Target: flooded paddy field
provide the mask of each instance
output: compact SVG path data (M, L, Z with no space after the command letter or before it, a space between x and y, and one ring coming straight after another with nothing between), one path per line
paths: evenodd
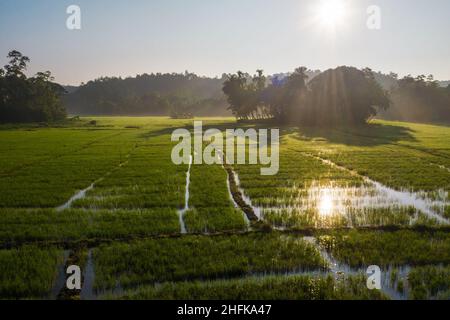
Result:
M319 130L310 128L280 128L280 170L276 176L261 176L259 165L213 164L173 164L171 133L176 128L192 129L192 120L174 120L166 118L98 117L92 125L91 118L56 128L40 127L0 128L0 298L27 299L290 299L450 299L450 128L445 127L389 122L375 122L364 128ZM64 276L61 272L68 263L78 263L83 271L83 290L69 295L63 290ZM366 288L367 266L378 265L382 271L382 290L370 290ZM231 118L203 119L210 127L233 128L238 126Z

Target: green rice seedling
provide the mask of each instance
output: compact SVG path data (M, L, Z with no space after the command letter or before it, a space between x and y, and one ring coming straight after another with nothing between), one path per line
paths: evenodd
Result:
M409 298L412 299L423 300L432 298L435 299L450 300L450 267L428 266L413 268L408 275L408 281L410 288Z
M383 267L387 267L391 265L409 265L446 264L450 263L450 235L446 232L418 232L406 230L393 232L379 231L354 231L344 232L333 232L329 235L320 236L319 241L322 246L331 252L336 259L353 267L359 267L373 265L378 265Z
M120 163L125 160L125 156L133 147L132 139L136 136L119 132L111 132L103 138L100 131L100 138L95 139L97 132L89 134L95 138L86 138L78 148L66 147L64 140L66 136L63 131L61 139L58 132L66 129L60 129L53 132L54 137L48 142L58 144L49 148L48 155L26 163L21 166L0 174L0 207L56 207L62 205L78 191L85 188L112 170ZM20 153L26 160L33 156L33 146L31 148L29 156ZM26 143L22 148L28 148ZM6 153L15 152L12 150ZM66 143L70 143L71 139Z
M199 233L212 233L222 231L244 230L245 225L242 211L231 207L222 207L216 208L212 207L204 208L203 207L192 209L187 211L184 216L184 220L188 230L188 232Z
M227 185L227 173L221 165L192 165L190 177L191 177L189 195L189 209L185 214L184 218L188 232L212 232L230 230L242 230L246 228L244 213L240 210L234 207Z
M57 248L40 249L34 246L25 246L18 249L0 250L0 299L17 299L40 298L47 298L57 276L57 268L59 264L63 263L64 251Z
M326 300L339 299L378 300L388 298L378 291L371 291L366 288L364 277L351 276L343 282L338 282L331 276L320 276L294 275L292 276L279 276L251 277L240 279L194 282L165 283L157 286L145 286L135 290L127 291L121 295L108 295L102 298L111 299L156 300L210 300Z
M171 234L179 232L178 216L175 209L157 209L125 210L116 210L110 211L106 210L90 211L72 209L61 212L51 209L30 210L20 209L0 209L0 243L19 243L35 241L57 241L61 242L85 240L127 238L133 238L149 236L160 234Z
M119 284L123 287L128 287L146 283L151 283L167 281L181 281L197 279L213 279L221 277L234 277L254 273L286 272L298 270L320 270L328 265L313 245L296 238L282 238L275 234L250 234L239 236L218 236L214 237L198 236L189 236L178 239L164 239L140 241L127 244L120 244L104 245L94 250L94 258L96 274L96 289L103 290L114 288Z

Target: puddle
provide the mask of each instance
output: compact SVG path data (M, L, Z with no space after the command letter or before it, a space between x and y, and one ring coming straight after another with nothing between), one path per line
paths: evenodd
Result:
M96 296L93 289L94 285L94 281L95 275L93 260L92 253L92 249L89 249L88 253L87 262L83 272L83 283L80 295L80 299L85 300L95 300Z
M184 215L189 209L189 197L190 175L191 167L193 162L193 158L191 154L190 157L188 169L186 173L186 177L185 196L185 204L183 209L178 211L180 227L180 231L182 235L187 233L187 231L184 220Z

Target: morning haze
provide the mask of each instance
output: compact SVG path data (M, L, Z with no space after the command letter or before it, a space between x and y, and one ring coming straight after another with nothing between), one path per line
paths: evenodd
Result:
M387 73L393 71L401 75L433 74L439 80L450 80L449 12L450 4L447 0L437 0L430 2L399 0L358 1L342 0L346 12L340 17L332 16L333 26L329 26L329 18L317 0L277 0L217 1L195 0L148 1L136 0L131 7L129 1L49 1L3 0L0 4L0 39L1 65L7 64L6 53L15 48L33 58L28 74L33 74L38 70L51 70L58 83L76 85L103 76L132 76L146 72L183 72L187 70L206 76L220 76L224 73L262 68L269 74L289 71L300 65L323 70L341 65L350 65L360 68L367 67ZM66 29L67 6L77 4L81 9L81 30ZM377 5L381 10L381 30L369 30L366 25L368 17L366 10L371 5Z

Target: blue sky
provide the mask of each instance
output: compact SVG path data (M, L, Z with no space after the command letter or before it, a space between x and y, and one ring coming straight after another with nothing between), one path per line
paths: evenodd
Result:
M5 56L9 50L16 49L32 58L29 74L44 70L51 70L58 82L65 84L76 84L102 76L133 76L140 73L191 71L201 75L215 76L239 70L252 72L261 67L267 73L288 72L301 65L314 69L324 69L341 65L366 66L385 72L394 71L401 75L434 74L438 80L450 80L450 0L342 0L346 5L346 14L332 30L316 19L320 0L69 0L0 0L0 65L6 64ZM71 31L66 28L66 8L72 4L80 5L82 15L82 30ZM366 8L374 3L382 9L381 30L369 30L366 26L367 17Z

